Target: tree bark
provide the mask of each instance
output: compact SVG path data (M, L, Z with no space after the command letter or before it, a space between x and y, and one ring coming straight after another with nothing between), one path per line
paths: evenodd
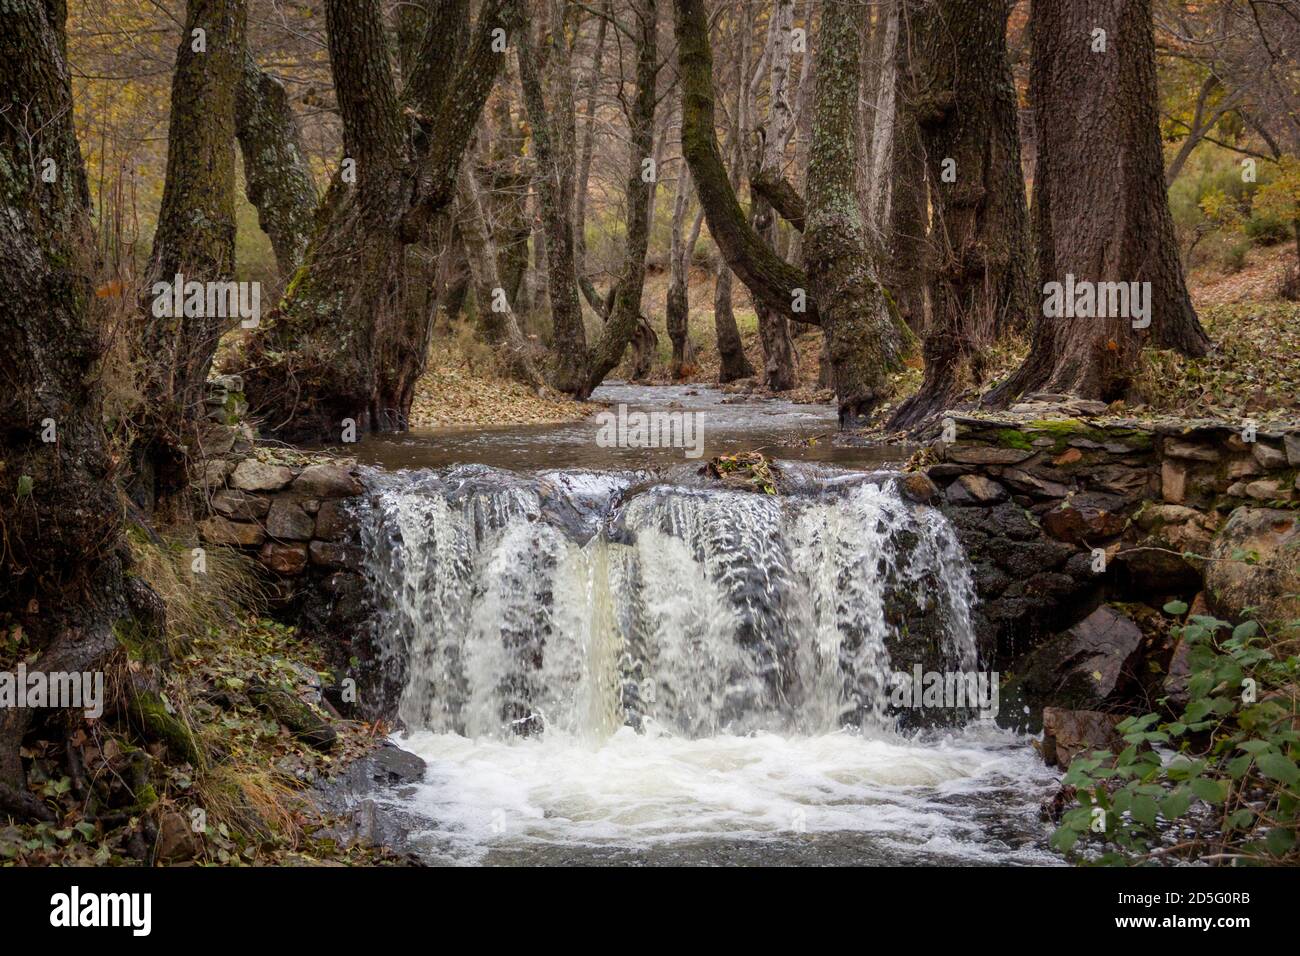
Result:
M526 342L517 322L498 273L498 258L471 164L462 164L457 197L457 221L475 287L479 322L485 339L501 350L504 366L511 376L535 388L542 388L543 380L530 358ZM498 299L504 300L504 309L498 310Z
M195 446L194 425L202 413L205 384L220 336L238 320L210 314L155 316L154 283L174 283L179 274L185 283L231 281L235 274L235 101L242 74L247 10L244 0L189 0L173 76L166 174L143 303L144 317L141 353L145 358L145 414L139 448L140 490L150 504L154 494L168 496L188 484L185 448Z
M425 366L434 310L414 306L404 283L407 245L418 242L443 243L461 161L505 55L493 49L495 30L512 30L517 14L516 0L484 0L469 48L462 50L456 12L467 8L453 0L432 4L424 40L402 97L397 94L388 61L388 40L377 0L328 0L325 6L331 65L343 123L344 159L355 161L355 187L336 175L318 213L319 229L279 308L247 346L245 386L252 410L264 418L264 429L286 440L337 440L349 420L358 431L405 429L416 383ZM450 82L446 67L459 64Z
M282 84L259 68L251 53L245 50L236 102L235 124L244 168L247 199L258 211L260 225L270 238L281 276L290 276L300 263L311 238L318 198L303 146L299 127Z
M685 232L685 220L691 194L689 171L684 168L679 173L674 201L670 255L670 282L666 297L666 328L672 347L669 374L672 379L681 380L689 374L695 360L694 349L689 338L689 263L686 258L688 241Z
M537 54L530 38L521 33L518 49L518 64L525 105L528 113L537 167L536 185L546 245L548 295L551 307L553 365L550 377L552 385L559 391L575 396L581 395L586 387L585 364L587 344L576 270L572 215L574 187L573 154L567 147L569 140L564 128L573 116L571 110L566 114L563 104L547 104L537 66ZM543 41L563 46L566 42L562 36ZM551 69L558 69L568 61L557 57ZM562 82L551 85L569 87L566 74Z
M737 199L718 146L715 131L711 49L703 0L675 0L675 31L678 44L678 59L683 101L682 147L707 218L710 231L728 266L768 309L798 321L821 324L816 304L808 294L808 276L776 255L750 224Z
M97 365L104 346L93 295L94 260L85 174L73 124L73 104L60 4L12 0L6 6L0 41L0 110L0 200L7 212L0 220L0 303L0 368L4 368L5 386L0 392L0 522L6 543L0 551L0 614L25 628L31 646L41 652L32 670L100 670L115 646L110 623L122 613L122 512L102 424L102 388ZM55 817L27 789L20 746L36 715L27 707L0 709L0 809L18 816ZM45 182L46 160L53 160L54 182Z
M921 388L898 408L890 423L892 428L908 428L947 408L964 385L978 385L983 377L983 353L1008 327L1023 327L1033 310L1027 217L1019 149L1017 100L1005 43L1007 6L978 0L939 0L913 21L921 64L910 98L917 115L931 197L932 217L931 323L924 342L925 372Z
M766 57L770 63L769 86L769 113L767 123L759 126L761 147L757 163L759 176L782 181L786 148L795 126L794 112L789 97L788 83L793 41L794 0L778 0L772 11ZM798 359L787 317L756 302L756 311L764 355L764 382L773 392L796 388ZM760 192L752 203L752 217L756 231L772 249L776 248L778 231L771 205ZM751 194L755 190L751 175Z
M1037 236L1039 282L1065 282L1068 274L1078 282L1150 282L1150 328L1137 331L1128 317L1092 318L1038 317L1029 357L1011 377L988 396L989 403L1004 403L1027 391L1043 390L1111 401L1131 394L1140 348L1145 342L1193 356L1203 355L1211 345L1193 310L1185 284L1166 195L1158 122L1151 0L1036 0L1030 19L1032 54L1031 85L1038 134L1034 210ZM1106 52L1093 52L1093 29L1106 30Z
M887 394L888 375L902 367L903 343L890 315L870 257L870 240L861 217L856 189L855 156L858 138L856 121L860 76L860 45L852 8L836 3L823 7L818 37L813 133L808 174L808 220L804 238L804 252L813 294L819 306L838 402L841 428L863 425Z

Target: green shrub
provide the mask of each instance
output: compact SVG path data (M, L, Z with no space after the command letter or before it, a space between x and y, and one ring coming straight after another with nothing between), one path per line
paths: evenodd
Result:
M1300 862L1296 831L1300 816L1300 716L1296 703L1300 658L1276 656L1260 625L1251 619L1235 627L1209 616L1195 615L1176 631L1189 646L1188 703L1177 720L1163 721L1156 712L1123 720L1118 729L1129 746L1117 756L1103 750L1074 759L1062 783L1077 788L1078 807L1067 812L1052 838L1053 845L1081 862L1121 865L1179 859L1235 864ZM1164 608L1171 614L1185 614L1187 605L1175 601Z

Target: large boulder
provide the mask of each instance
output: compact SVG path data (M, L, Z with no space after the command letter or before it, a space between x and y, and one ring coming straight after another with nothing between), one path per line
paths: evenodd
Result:
M1213 613L1230 620L1241 619L1246 608L1258 608L1257 615L1264 623L1286 623L1300 619L1300 529L1300 514L1287 510L1263 508L1240 507L1235 509L1212 543L1209 563L1205 572L1206 595Z
M1028 700L1035 703L1081 708L1096 708L1119 699L1133 682L1143 643L1143 632L1129 617L1113 607L1102 605L1083 620L1040 645L1024 662L1020 688Z

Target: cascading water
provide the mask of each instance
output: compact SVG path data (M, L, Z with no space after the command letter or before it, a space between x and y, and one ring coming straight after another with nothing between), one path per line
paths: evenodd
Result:
M375 476L373 512L365 527L372 583L380 608L377 642L401 694L397 713L410 733L402 743L431 761L430 773L411 804L435 822L430 846L456 860L550 845L608 853L726 839L759 840L814 832L891 833L897 846L983 845L959 834L979 829L968 819L923 808L949 787L953 798L1003 784L1008 749L974 739L998 733L987 725L918 743L898 735L889 701L889 674L912 666L970 672L978 665L969 612L974 594L967 561L941 512L903 500L891 478L802 466L788 468L786 494L772 496L721 487L685 473L670 479L641 473L549 472L518 474L476 465ZM909 791L930 788L918 806ZM896 832L911 819L910 839Z

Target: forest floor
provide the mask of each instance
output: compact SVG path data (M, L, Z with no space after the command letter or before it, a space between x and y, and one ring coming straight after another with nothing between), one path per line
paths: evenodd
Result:
M1192 270L1188 285L1204 326L1217 348L1202 360L1188 360L1168 352L1146 351L1141 382L1145 403L1116 407L1116 414L1135 415L1175 413L1196 417L1256 417L1264 421L1300 415L1300 304L1281 300L1276 293L1295 254L1291 244L1250 250L1244 268L1228 274L1213 266ZM600 403L576 403L556 394L542 394L495 373L490 352L465 331L442 341L417 389L411 420L414 427L500 427L578 421L601 409ZM684 381L696 384L717 384L719 360L713 323L713 269L693 267L689 287L689 327L695 355ZM672 348L665 327L665 306L669 277L662 269L651 269L645 285L644 311L659 338L648 384L671 384L668 368ZM779 397L798 402L831 403L834 392L818 385L821 330L800 325L795 329L799 387ZM748 359L759 370L763 359L755 312L747 291L738 282L733 289L733 309ZM1012 341L987 357L990 384L1010 373L1026 355L1027 341ZM907 369L893 377L893 400L880 410L881 419L920 385L922 366L919 357L909 360ZM768 393L752 378L724 387L764 398ZM626 379L630 366L626 359L610 377ZM972 383L967 398L974 398L978 391Z

